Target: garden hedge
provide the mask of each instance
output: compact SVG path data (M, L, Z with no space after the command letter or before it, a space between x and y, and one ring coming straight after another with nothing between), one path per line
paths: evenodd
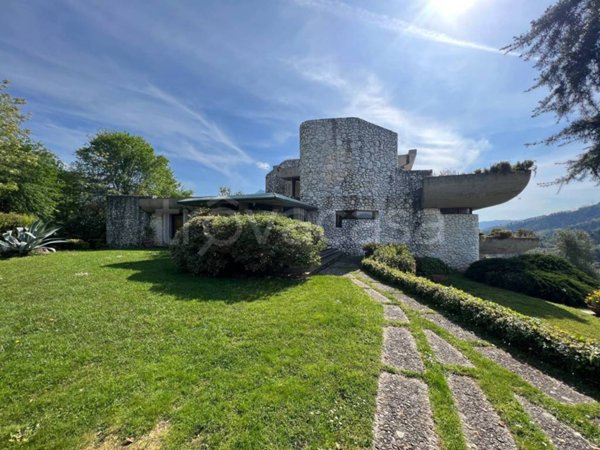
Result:
M441 275L450 274L452 270L445 262L438 258L434 257L424 256L426 257L419 257L415 258L416 262L416 274L425 277L429 277L435 275Z
M12 230L14 230L18 227L28 227L35 221L35 217L31 215L26 214L12 213L6 213L0 212L0 235L5 232Z
M514 291L546 300L573 306L585 306L585 298L592 291L600 286L600 282L578 269L565 259L554 255L532 254L526 254L510 258L493 258L476 261L465 271L465 276L476 281Z
M366 257L370 257L391 267L411 273L416 273L416 261L409 248L403 244L390 244L368 243L363 248Z
M362 263L363 269L381 279L395 285L404 291L415 295L454 315L461 320L497 337L510 345L533 353L546 361L573 372L576 372L596 383L600 383L600 343L573 336L563 331L547 325L536 319L530 318L498 304L478 298L458 289L441 285L424 278L394 269L371 258L365 258Z
M187 221L177 233L171 245L171 255L178 268L199 275L217 276L242 273L255 275L282 274L290 272L306 271L317 266L320 262L320 253L326 246L323 228L309 223L291 219L280 215L270 213L236 214L227 215L198 215Z

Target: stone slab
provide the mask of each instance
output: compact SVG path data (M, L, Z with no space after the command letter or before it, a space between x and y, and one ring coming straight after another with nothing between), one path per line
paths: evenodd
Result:
M472 363L458 350L431 330L424 330L426 337L438 360L443 364L459 365L466 367L474 367Z
M386 327L384 330L384 346L382 358L383 363L395 368L420 372L424 372L424 366L422 361L414 339L410 331L406 328L392 327Z
M428 393L427 385L421 380L383 372L380 376L377 400L377 408L374 427L374 442L373 446L375 450L404 450L409 449L430 450L439 449L438 439L435 433Z
M466 376L450 375L448 381L458 409L465 437L471 449L518 449L508 429L503 423L481 389L474 380Z
M384 318L387 320L403 321L407 322L408 318L401 308L396 305L384 305Z
M572 404L595 401L591 398L578 392L574 389L563 382L549 376L532 366L516 359L508 353L496 347L480 347L478 351L502 366L520 376L528 382L542 391L549 396L561 402Z
M594 445L587 440L579 433L561 422L554 416L541 407L532 403L517 395L517 399L536 424L543 430L557 450L598 450L600 447Z
M478 340L477 336L472 332L456 324L445 317L438 313L427 315L426 319L436 324L442 328L463 340Z

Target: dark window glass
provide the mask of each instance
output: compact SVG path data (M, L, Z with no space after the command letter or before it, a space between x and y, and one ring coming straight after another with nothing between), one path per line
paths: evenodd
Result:
M336 227L342 227L342 220L375 220L378 216L378 211L370 210L347 210L343 211L336 211Z

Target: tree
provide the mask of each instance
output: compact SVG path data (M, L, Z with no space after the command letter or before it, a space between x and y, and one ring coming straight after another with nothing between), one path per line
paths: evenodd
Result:
M20 111L25 103L24 99L12 97L7 91L9 81L2 81L0 85L0 211L33 214L46 220L51 219L60 193L58 177L60 163L54 154L45 149L42 145L32 141L29 132L23 125L28 117Z
M553 244L556 253L571 262L574 266L591 275L596 277L597 273L594 268L595 260L594 243L590 236L587 232L581 230L567 229L556 230L553 239Z
M534 112L534 116L546 113L554 113L558 121L575 116L573 120L561 131L543 140L546 145L580 142L583 146L583 151L574 159L566 162L567 174L554 182L563 183L589 178L600 184L600 0L560 0L555 4L547 8L544 14L538 19L533 21L528 32L514 38L513 43L503 49L509 52L522 51L522 59L535 61L534 67L539 70L539 75L532 89L545 88L549 90L549 94L540 101Z
M153 195L165 197L176 197L187 196L191 193L182 190L181 185L177 182L169 165L168 159L163 156L156 155L154 149L142 137L123 132L102 131L90 140L89 144L76 152L77 159L73 169L82 176L91 190L101 195L117 194L122 195Z
M233 195L242 195L244 194L240 191L236 192L232 192L231 188L227 186L220 186L219 188L219 192L218 196L223 197L229 197Z

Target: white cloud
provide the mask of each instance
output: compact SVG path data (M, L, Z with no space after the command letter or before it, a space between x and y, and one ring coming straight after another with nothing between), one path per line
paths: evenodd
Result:
M375 26L382 29L403 35L411 36L416 38L448 45L493 53L505 54L504 52L494 47L476 42L455 38L446 34L419 26L401 19L382 14L375 13L363 8L355 7L339 0L292 0L298 5L322 11L341 17L345 17ZM516 57L516 54L510 54Z
M485 139L475 139L462 136L458 131L436 121L404 110L394 105L390 100L391 96L377 77L371 74L353 79L343 77L340 70L330 63L312 59L294 59L289 61L290 66L306 79L332 89L341 97L341 105L336 116L356 116L389 128L399 134L399 152L403 153L412 148L418 148L416 168L440 170L446 169L455 170L465 170L478 159L483 152L490 148L490 143Z
M269 163L263 162L256 162L256 167L258 167L259 169L266 170L264 171L270 170L271 166Z

